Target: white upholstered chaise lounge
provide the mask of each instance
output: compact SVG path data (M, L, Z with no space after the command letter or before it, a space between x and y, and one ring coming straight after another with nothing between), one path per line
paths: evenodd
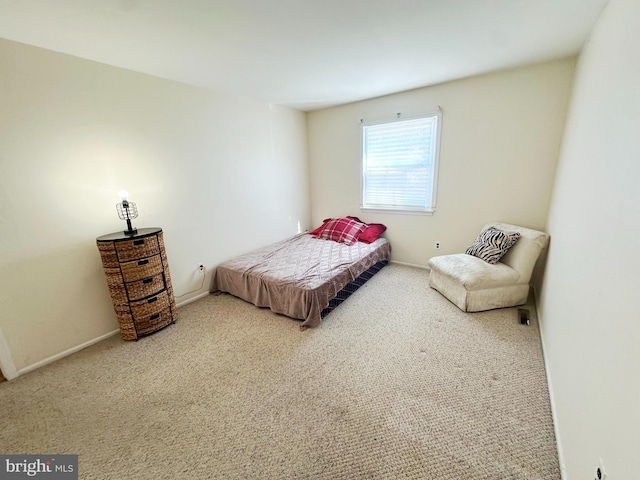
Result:
M464 253L432 257L428 263L430 270L429 286L435 289L465 312L474 312L523 305L527 301L532 273L542 250L548 246L549 237L546 233L510 224L494 222L484 226L483 231L492 226L502 231L519 232L520 236L516 242L494 266L475 256Z

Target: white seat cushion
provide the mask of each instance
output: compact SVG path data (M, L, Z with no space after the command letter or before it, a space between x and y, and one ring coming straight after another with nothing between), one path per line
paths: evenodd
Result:
M468 291L493 288L516 284L520 281L520 274L514 269L503 263L499 263L492 265L476 257L465 254L453 254L433 257L428 262L430 269L459 283Z

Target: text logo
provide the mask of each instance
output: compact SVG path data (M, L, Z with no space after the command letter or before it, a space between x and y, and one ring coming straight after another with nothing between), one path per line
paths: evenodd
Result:
M0 455L0 480L27 479L60 480L78 480L78 455Z

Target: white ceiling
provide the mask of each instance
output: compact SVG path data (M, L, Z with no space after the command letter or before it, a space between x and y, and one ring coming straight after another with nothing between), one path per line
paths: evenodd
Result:
M194 85L242 95L303 110L311 110L379 96L486 72L575 54L580 50L608 0L0 0L0 37Z

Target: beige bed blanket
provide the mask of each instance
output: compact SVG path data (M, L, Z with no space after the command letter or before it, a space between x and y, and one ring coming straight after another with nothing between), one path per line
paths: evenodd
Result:
M302 327L314 327L320 323L322 311L342 288L378 262L390 259L391 247L388 240L381 238L370 244L358 242L351 246L328 240L314 238L308 234L300 234L291 238L226 261L217 267L213 277L210 292L216 294L226 292L260 307L267 307L276 313L303 320Z

